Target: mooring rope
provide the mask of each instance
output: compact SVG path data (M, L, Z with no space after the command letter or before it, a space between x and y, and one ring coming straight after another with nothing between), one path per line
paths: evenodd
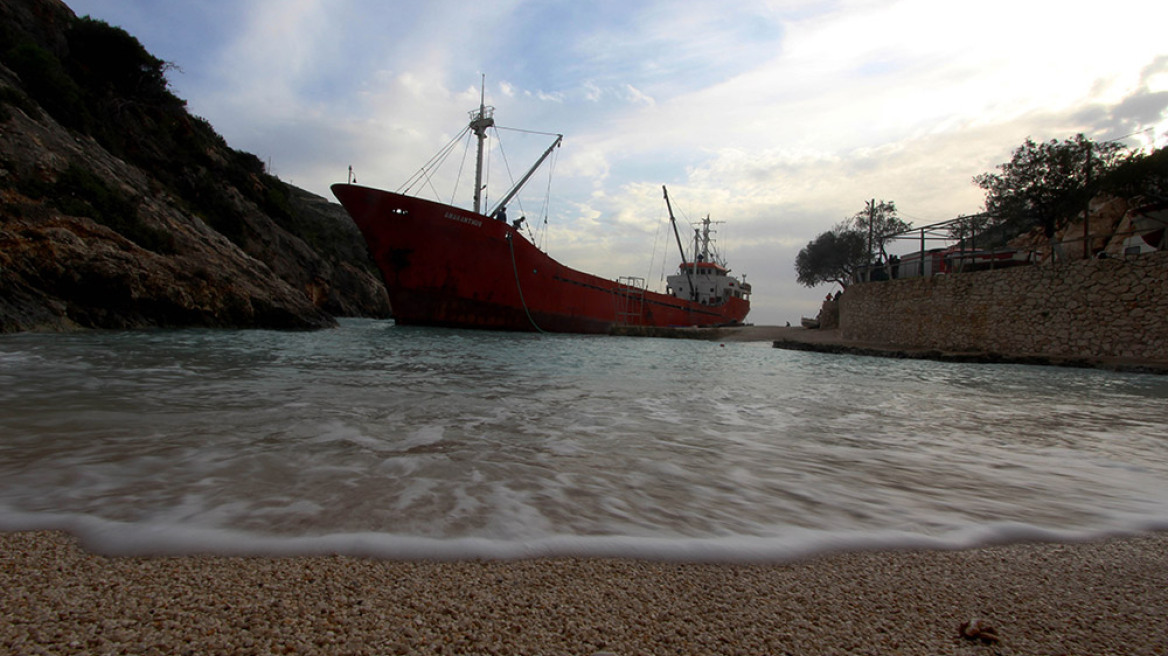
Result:
M508 232L505 237L508 244L517 288L522 306L529 321L538 333L545 333L534 320L527 306L522 289L518 272L517 263L514 251L513 241L513 237L512 233Z

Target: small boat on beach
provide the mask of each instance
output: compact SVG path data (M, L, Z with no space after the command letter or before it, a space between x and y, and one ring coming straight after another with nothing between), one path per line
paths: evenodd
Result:
M666 192L665 198L682 262L675 273L667 277L667 293L648 291L643 278L627 277L611 280L570 268L547 255L521 232L522 218L510 223L506 218L506 205L561 142L561 134L510 191L488 211L482 207L483 146L487 128L494 126L494 109L481 101L464 132L472 131L478 140L474 201L469 209L347 182L332 185L333 192L362 233L387 288L394 319L400 324L520 331L587 333L609 333L614 327L635 326L652 327L740 325L749 312L751 286L732 275L713 247L709 216L696 231L687 257Z

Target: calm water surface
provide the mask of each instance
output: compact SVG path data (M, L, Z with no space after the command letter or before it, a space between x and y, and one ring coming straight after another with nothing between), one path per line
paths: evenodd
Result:
M0 336L0 529L63 528L81 534L92 548L114 553L343 553L391 557L503 557L577 554L720 560L781 560L829 549L898 546L959 546L1018 539L1068 539L1168 527L1168 377L1058 368L938 363L791 352L750 344L584 336L511 334L397 327L391 322L352 320L335 330L306 333L192 330Z

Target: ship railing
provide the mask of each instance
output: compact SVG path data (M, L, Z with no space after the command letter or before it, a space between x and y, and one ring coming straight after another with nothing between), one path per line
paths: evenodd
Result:
M614 298L615 308L615 324L622 326L642 325L643 321L644 293L646 288L645 279L641 277L623 276L618 279Z

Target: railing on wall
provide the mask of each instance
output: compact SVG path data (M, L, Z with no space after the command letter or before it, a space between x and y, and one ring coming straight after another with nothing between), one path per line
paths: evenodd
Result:
M900 255L891 255L859 269L854 276L854 282L861 283L998 269L1082 259L1079 253L1085 253L1090 257L1121 257L1162 250L1165 244L1163 235L1156 246L1150 245L1141 239L1137 245L1129 238L1144 235L1146 231L1132 230L1115 232L1107 236L1108 243L1123 237L1125 246L1122 254L1110 255L1102 248L1096 248L1091 244L1101 238L1096 236L1065 238L1039 249L965 249L955 246L926 249L928 241L953 242L952 238L939 235L938 228L951 222L945 222L894 235L890 239L905 239L904 235L914 233L912 239L917 240L921 246L918 250Z

